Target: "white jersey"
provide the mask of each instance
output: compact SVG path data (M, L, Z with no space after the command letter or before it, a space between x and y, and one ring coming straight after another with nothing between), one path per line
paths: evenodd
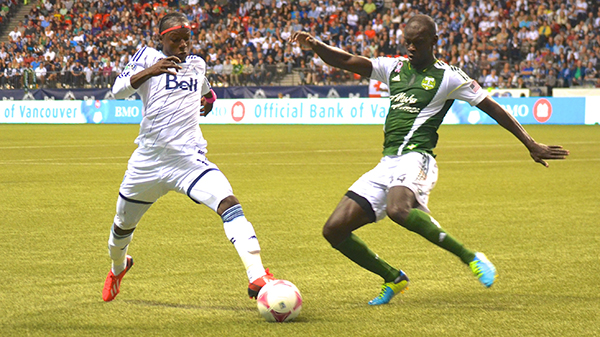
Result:
M117 78L112 88L113 93L117 99L125 99L137 91L143 102L142 120L139 135L134 142L141 147L154 148L167 148L181 151L188 150L199 150L205 153L207 143L203 136L199 126L200 120L201 98L212 89L205 76L206 70L206 62L198 55L189 55L183 62L179 64L182 68L174 75L166 73L149 79L136 90L131 85L131 76L152 66L166 55L156 49L148 47L143 47L135 53L124 70Z

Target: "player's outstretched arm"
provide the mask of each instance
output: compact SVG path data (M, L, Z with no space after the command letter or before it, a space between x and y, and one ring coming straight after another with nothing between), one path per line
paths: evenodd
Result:
M369 59L361 56L357 56L346 52L340 49L328 45L316 39L306 32L301 31L294 33L290 39L291 42L298 42L304 49L311 49L326 63L332 66L353 72L365 77L370 77L372 72L372 64Z
M550 165L544 160L555 159L564 159L569 155L569 151L558 145L553 145L549 146L544 144L538 143L529 135L518 121L495 101L491 97L487 97L476 106L495 120L503 127L509 131L519 139L528 149L533 160L547 167Z

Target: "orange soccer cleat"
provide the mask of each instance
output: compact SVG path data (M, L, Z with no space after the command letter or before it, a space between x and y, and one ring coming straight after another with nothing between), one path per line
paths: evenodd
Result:
M108 274L104 286L102 296L104 301L107 302L112 301L120 291L121 280L127 272L134 264L133 260L131 256L127 255L126 259L127 261L126 269L119 274L120 275L115 276L111 269Z

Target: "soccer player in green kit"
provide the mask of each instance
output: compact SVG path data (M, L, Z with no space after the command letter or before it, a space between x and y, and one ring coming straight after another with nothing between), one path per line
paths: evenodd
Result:
M387 304L397 294L405 290L409 280L404 272L391 266L368 248L353 232L366 224L375 222L387 216L400 225L459 257L473 272L484 286L489 287L493 284L497 275L496 269L483 253L470 250L445 231L429 213L427 206L429 195L437 180L437 165L432 153L438 141L437 131L445 115L455 99L463 100L487 113L522 142L529 151L533 160L547 167L546 159L564 159L570 153L560 146L548 146L534 141L517 121L461 70L436 59L434 51L438 38L433 19L425 15L416 15L406 23L404 35L409 57L382 57L370 59L354 55L320 42L306 32L296 32L290 40L316 53L329 65L379 80L390 87L390 107L384 126L384 144L383 157L378 165L358 179L350 188L327 221L323 229L323 235L333 247L362 267L382 277L384 281L380 294L368 303L372 305Z

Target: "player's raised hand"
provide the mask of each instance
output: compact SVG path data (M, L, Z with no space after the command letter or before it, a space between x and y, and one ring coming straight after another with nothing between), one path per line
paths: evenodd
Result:
M161 59L151 67L149 69L152 76L156 76L165 73L176 75L177 71L183 68L177 63L181 63L181 60L176 56L171 56Z
M544 160L564 159L569 155L569 151L565 149L559 145L549 145L551 146L535 142L529 148L530 154L533 160L547 167L550 165Z
M200 111L200 116L204 117L206 116L212 111L213 107L213 103L208 103L205 97L203 96L201 99L201 105L202 107Z
M309 34L306 32L302 31L298 31L293 34L290 39L290 42L298 42L300 45L302 49L311 49L311 45L315 43L314 37Z

